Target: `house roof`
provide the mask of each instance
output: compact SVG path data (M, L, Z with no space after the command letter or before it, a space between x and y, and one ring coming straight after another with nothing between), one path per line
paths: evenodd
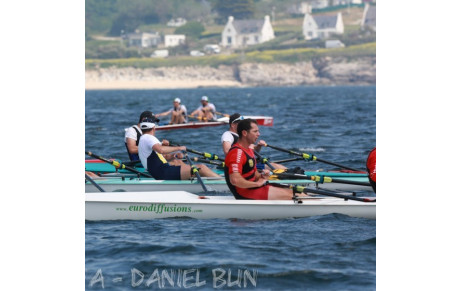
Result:
M261 31L264 23L264 20L235 20L232 22L235 29L238 34L249 34L256 33Z
M160 37L159 33L158 32L152 33L141 32L139 33L128 33L127 36L129 38L135 38L139 39L145 37L155 38Z
M337 22L337 15L318 15L313 17L316 23L320 29L325 28L332 28L336 26Z
M376 6L370 5L365 16L365 23L363 24L371 26L376 26Z

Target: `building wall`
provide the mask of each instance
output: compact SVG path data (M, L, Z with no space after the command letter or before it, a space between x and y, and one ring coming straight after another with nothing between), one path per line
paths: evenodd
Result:
M177 46L181 44L185 43L185 35L165 35L165 47L172 47Z
M302 30L305 38L307 40L318 38L322 39L330 37L336 34L344 34L344 28L343 19L340 11L337 16L337 21L335 27L322 28L320 29L316 23L312 15L310 14L305 14Z
M318 27L314 19L311 14L307 13L304 18L303 23L303 30L302 28L303 34L306 40L310 40L319 37L318 32Z
M271 25L269 16L265 16L263 26L261 32L255 33L250 34L238 35L233 25L234 18L231 15L222 33L222 37L221 44L223 47L238 48L243 46L259 44L270 40L275 38L273 28Z

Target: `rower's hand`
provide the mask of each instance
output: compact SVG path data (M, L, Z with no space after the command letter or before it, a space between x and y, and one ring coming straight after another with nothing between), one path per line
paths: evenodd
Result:
M169 141L164 139L163 141L162 139L162 145L165 146L169 146L170 142L169 144Z
M269 178L271 173L270 172L268 169L264 169L261 173L261 178L263 179L267 179Z
M259 140L258 144L256 145L259 146L267 146L267 143L263 140Z
M177 159L182 159L184 156L182 152L177 152L179 153L174 154L174 157Z
M267 179L261 178L255 182L257 183L256 187L261 187L263 186L268 182Z

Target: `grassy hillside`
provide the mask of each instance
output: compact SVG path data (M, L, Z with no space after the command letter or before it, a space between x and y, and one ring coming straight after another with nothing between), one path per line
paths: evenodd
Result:
M269 63L292 63L304 61L310 61L315 58L327 56L336 57L344 57L350 60L363 57L373 57L376 53L376 42L357 45L335 49L313 48L305 48L281 50L275 50L255 51L244 53L237 53L225 55L215 55L199 57L180 56L172 58L159 59L147 58L135 58L113 59L102 60L90 59L86 60L86 69L116 67L121 68L125 67L144 68L170 67L173 66L208 66L217 67L220 65L229 65L238 64L246 62Z
M318 41L304 41L302 33L303 15L292 16L286 13L286 7L298 1L282 1L276 0L256 1L256 17L261 18L267 14L271 15L276 38L271 41L259 45L247 47L243 50L235 50L231 52L225 52L217 56L189 57L190 50L202 50L205 44L218 44L221 40L221 33L224 27L213 22L214 12L204 16L198 11L199 5L190 5L190 0L180 1L158 1L166 3L162 13L158 12L159 17L150 23L144 22L135 27L140 32L156 31L163 35L175 33L176 27L168 27L166 23L167 17L175 17L184 16L191 22L195 16L199 18L206 30L197 37L187 36L186 44L178 47L169 48L169 59L151 59L150 56L154 50L162 48L142 48L128 47L126 41L122 40L120 36L109 36L109 22L119 15L125 15L121 12L126 5L124 0L86 0L86 3L90 2L95 11L90 14L94 16L87 22L86 63L87 68L115 66L120 67L130 66L139 67L149 67L187 65L207 65L232 64L246 61L269 62L291 62L323 55L335 55L342 54L346 57L356 57L360 55L375 55L375 33L361 32L359 24L363 13L364 7L347 7L332 11L318 12L313 14L334 14L341 11L345 27L345 34L335 37L344 43L347 47L342 49L332 50L324 50L324 40ZM117 3L110 10L102 12L100 5L106 7L109 3ZM104 29L88 29L88 22ZM104 16L97 17L97 13Z

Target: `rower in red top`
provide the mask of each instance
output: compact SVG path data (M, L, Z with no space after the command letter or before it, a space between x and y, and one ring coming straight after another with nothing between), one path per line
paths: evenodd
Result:
M376 191L376 146L369 154L367 160L366 166L369 176L369 181L375 193Z
M256 121L252 119L244 119L238 123L237 132L239 137L238 142L231 147L226 157L224 170L227 185L237 200L238 199L269 200L290 200L293 196L292 190L284 188L273 187L266 183L270 173L268 170L263 170L261 174L257 171L256 164L256 159L253 150L249 147L254 144L260 135L259 129ZM308 196L304 194L298 194L298 196Z

